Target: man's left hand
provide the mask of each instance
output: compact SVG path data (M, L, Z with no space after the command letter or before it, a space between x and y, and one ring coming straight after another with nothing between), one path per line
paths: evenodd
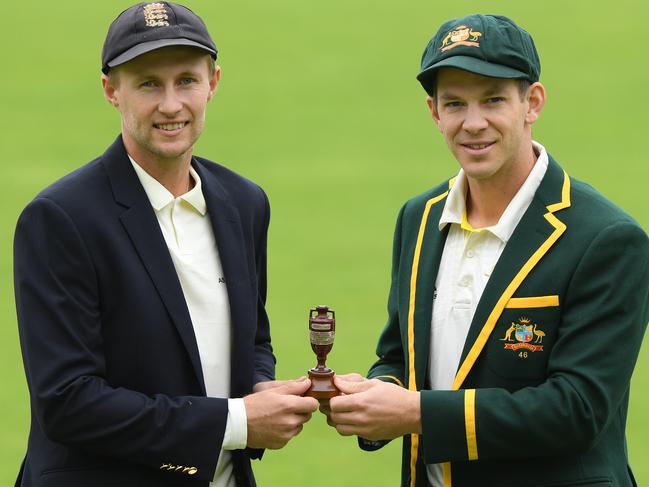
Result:
M420 393L415 391L410 391L396 385L375 379L358 382L345 380L339 377L334 377L335 384L344 395L338 396L331 399L329 405L328 423L336 429L342 436L357 435L370 440L382 440L393 439L408 434L421 433Z

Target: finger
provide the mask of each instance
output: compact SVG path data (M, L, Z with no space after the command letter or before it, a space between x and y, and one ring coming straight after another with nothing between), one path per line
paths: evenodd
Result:
M353 425L339 424L334 426L340 435L345 436L359 435L360 433L360 429Z
M357 411L363 408L363 404L355 394L349 394L351 395L338 396L331 399L329 404L330 408L332 414L337 413L350 412Z
M348 381L340 377L334 376L334 382L336 386L339 390L345 394L352 394L365 391L377 385L376 381L370 380L366 380L361 382L357 381Z
M311 384L310 380L305 378L304 380L288 381L283 381L283 383L274 389L277 393L284 394L297 395L301 395L308 390Z
M346 412L344 413L332 413L330 418L332 422L337 425L360 426L365 423L362 416L357 412Z
M362 382L367 380L366 378L361 375L357 373L350 373L346 374L338 375L336 376L346 381L353 382Z
M289 406L289 410L294 413L299 414L309 414L309 415L317 410L319 405L317 400L313 398L309 397L303 397L295 396L291 402Z
M296 414L296 416L298 420L301 424L303 424L307 422L311 419L312 415L312 414L310 411L309 413L303 414Z
M268 380L270 381L264 381L256 383L253 387L253 392L259 392L270 389L276 388L283 385L285 381L272 380Z

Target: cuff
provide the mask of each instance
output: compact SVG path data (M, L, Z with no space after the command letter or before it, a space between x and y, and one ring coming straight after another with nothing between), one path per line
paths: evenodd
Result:
M425 463L441 463L449 461L457 461L478 460L475 414L475 390L458 390L454 391L436 390L421 390L422 443Z
M245 449L247 442L247 417L244 402L242 398L228 399L228 416L223 440L222 449L226 450Z

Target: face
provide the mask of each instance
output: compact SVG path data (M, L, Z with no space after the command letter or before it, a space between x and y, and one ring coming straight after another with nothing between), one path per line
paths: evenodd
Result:
M534 162L531 141L531 125L537 120L545 100L544 88L540 83L533 83L522 96L517 81L513 80L487 77L454 68L442 68L437 75L437 90L435 99L427 98L432 115L444 137L449 148L465 172L470 181L488 181L495 182L520 181L521 177L526 177Z
M174 46L149 52L111 70L110 76L102 76L102 82L106 98L118 109L121 115L123 141L130 155L140 163L161 165L189 160L193 146L204 128L206 106L216 89L220 75L219 67L212 75L208 65L208 55L196 48Z

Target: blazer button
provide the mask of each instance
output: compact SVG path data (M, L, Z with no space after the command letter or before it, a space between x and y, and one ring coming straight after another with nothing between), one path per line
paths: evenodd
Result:
M191 467L187 472L188 475L195 475L198 471L199 470L195 467Z

